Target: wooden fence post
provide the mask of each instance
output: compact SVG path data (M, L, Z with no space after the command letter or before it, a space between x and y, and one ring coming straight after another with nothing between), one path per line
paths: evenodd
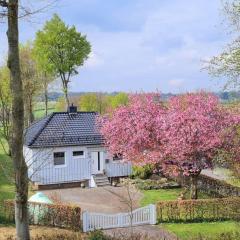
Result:
M83 232L85 232L89 231L89 227L88 216L88 212L87 211L83 211L82 216L82 220Z
M155 204L151 204L149 205L150 211L150 224L155 225L157 222L156 215L157 217L156 212L156 205Z

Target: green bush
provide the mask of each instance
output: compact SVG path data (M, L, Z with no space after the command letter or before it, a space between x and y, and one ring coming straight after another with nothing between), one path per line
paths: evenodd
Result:
M140 190L149 190L166 189L179 188L180 186L179 184L173 181L169 181L169 180L165 178L162 178L158 180L145 179L147 180L137 179L132 180L133 184Z
M153 174L153 166L149 164L148 164L144 166L134 166L133 169L133 173L132 175L134 178L147 179Z
M187 200L163 201L157 203L157 217L159 222L187 222L208 221L231 220L240 220L240 197L235 197L233 198L221 198L209 199Z
M110 238L103 234L103 232L99 230L97 230L92 232L91 232L88 237L88 240L110 240Z

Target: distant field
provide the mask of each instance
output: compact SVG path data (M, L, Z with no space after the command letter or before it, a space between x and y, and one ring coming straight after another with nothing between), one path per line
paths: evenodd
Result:
M39 102L35 104L34 111L34 115L35 119L39 119L45 116L45 107L44 102ZM56 102L54 101L50 101L48 104L48 114L53 112L56 111L55 105L56 107Z

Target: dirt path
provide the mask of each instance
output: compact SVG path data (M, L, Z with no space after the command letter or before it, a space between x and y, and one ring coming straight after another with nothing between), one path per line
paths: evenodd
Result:
M148 239L161 240L177 240L177 237L172 233L171 233L159 226L145 225L141 226L133 227L133 233L140 237L141 236L144 240L144 237ZM131 229L129 228L117 228L119 229L114 229L104 230L104 233L111 236L121 236L123 240L125 236L131 236Z

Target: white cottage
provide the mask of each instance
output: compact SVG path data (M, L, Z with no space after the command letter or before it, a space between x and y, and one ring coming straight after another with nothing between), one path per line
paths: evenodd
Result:
M76 184L84 182L87 186L92 187L109 185L109 179L116 177L121 177L130 176L132 169L130 163L123 162L117 158L114 158L108 154L104 146L103 138L97 128L96 124L97 112L78 112L76 106L70 106L68 112L55 112L32 124L26 131L25 136L24 155L29 168L29 179L40 187L43 187L47 185Z

